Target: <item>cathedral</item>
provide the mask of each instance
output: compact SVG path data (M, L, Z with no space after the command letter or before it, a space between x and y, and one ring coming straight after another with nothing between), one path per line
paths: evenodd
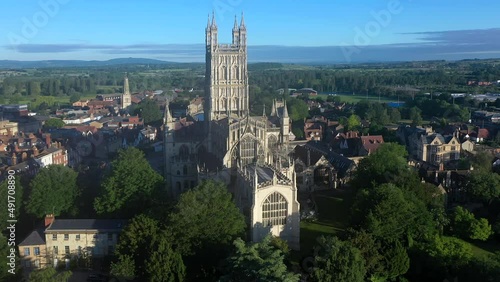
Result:
M300 218L294 165L289 153L289 139L294 136L291 132L291 123L285 101L274 101L270 115L264 112L259 116L250 116L250 108L247 61L247 31L243 16L239 24L235 17L231 44L219 44L218 39L218 28L213 14L206 27L206 58L205 93L203 109L204 121L198 121L190 117L173 119L167 104L164 117L165 177L170 197L178 197L182 192L194 187L205 178L224 182L233 195L236 203L249 221L251 241L259 241L270 233L287 241L292 249L299 249Z

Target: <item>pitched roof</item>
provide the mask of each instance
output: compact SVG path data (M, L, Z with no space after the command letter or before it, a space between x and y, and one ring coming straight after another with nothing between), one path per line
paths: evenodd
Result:
M296 146L294 150L295 159L296 158L297 158L303 163L306 165L312 165L316 164L323 155L323 154L305 147L306 146ZM308 162L308 158L310 159L310 163Z
M125 220L113 219L55 219L51 225L45 230L45 233L53 231L58 231L83 230L95 230L99 231L112 230L121 230L127 222Z
M41 245L45 245L45 237L43 234L43 229L35 229L18 245L20 246L24 246Z

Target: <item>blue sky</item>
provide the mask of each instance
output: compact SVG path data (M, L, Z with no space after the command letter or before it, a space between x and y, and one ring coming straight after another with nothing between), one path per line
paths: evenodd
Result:
M138 57L177 61L203 61L204 30L209 12L214 11L219 27L219 42L229 42L234 16L244 12L248 33L249 61L311 61L322 60L335 62L434 59L453 59L483 57L500 57L500 25L496 0L463 1L459 0L320 0L313 1L295 0L179 0L175 1L161 0L1 0L0 5L0 59L27 60L62 59L101 60L123 57Z

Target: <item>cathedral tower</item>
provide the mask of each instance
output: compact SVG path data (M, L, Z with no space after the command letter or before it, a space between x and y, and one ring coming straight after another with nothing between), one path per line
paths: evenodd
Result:
M214 14L211 20L209 18L206 29L206 75L205 120L209 122L231 116L242 118L249 114L248 87L247 58L246 27L242 16L240 24L237 23L236 18L232 31L232 44L218 44L218 30Z
M127 74L124 79L123 94L122 93L121 105L122 109L125 109L131 105L131 96L129 88L129 83Z

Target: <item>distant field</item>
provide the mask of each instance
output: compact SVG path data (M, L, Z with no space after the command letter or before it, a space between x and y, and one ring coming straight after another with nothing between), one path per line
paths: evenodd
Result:
M70 97L68 96L57 96L52 98L54 98L54 103L67 104L69 104ZM32 98L30 98L26 97L19 101L19 104L27 104L31 102L32 102ZM89 94L81 96L81 99L88 99L95 98L97 94Z
M368 96L360 94L351 95L343 94L336 94L336 96L341 98L341 101L348 103L357 103L361 101L365 101L368 100L368 101L385 103L392 102L397 102L397 99L390 98L381 96L380 99L378 96L368 95ZM323 98L321 99L326 100L329 95L325 94L321 94L316 97L318 97Z

